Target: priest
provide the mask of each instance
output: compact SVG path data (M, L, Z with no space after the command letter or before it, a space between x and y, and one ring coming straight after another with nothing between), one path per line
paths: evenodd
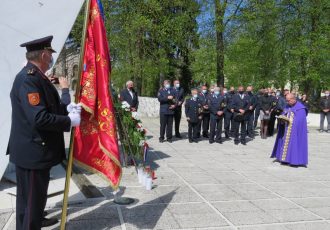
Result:
M305 106L297 100L294 94L286 94L286 100L287 104L282 114L278 118L278 132L273 151L271 157L276 158L279 162L293 166L307 166L308 162L308 149L307 130L307 126L306 117L308 112Z

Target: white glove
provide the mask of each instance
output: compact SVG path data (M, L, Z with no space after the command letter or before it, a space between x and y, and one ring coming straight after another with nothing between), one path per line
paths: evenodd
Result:
M72 111L74 112L70 112L68 115L71 121L71 127L75 127L80 125L81 120L81 116L80 113L76 112Z
M67 106L67 110L69 113L74 112L79 113L80 115L82 108L80 103L77 104L73 102L72 102Z

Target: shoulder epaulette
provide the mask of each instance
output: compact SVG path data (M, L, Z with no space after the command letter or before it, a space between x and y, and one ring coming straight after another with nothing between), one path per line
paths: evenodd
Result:
M36 71L36 69L35 68L31 68L27 70L27 74L30 75L34 75Z

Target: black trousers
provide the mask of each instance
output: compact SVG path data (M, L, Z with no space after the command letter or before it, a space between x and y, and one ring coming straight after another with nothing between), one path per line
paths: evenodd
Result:
M247 121L247 135L251 137L254 136L254 110L246 112L248 113L247 116L248 116Z
M17 189L16 206L16 230L37 230L41 229L43 214L46 205L47 199L47 193L50 177L50 169L34 170L26 169L16 166Z
M200 134L201 129L203 134L208 134L210 123L210 113L204 113L202 114L202 118L201 122L199 122L198 127L198 131Z
M254 120L254 128L256 128L258 123L258 119L260 114L260 109L258 108L255 109Z
M210 119L210 134L209 139L210 141L214 141L214 137L216 141L220 141L221 140L222 128L223 121L223 117L217 117L211 116Z
M275 123L276 119L276 115L280 115L281 113L282 112L276 113L274 110L272 113L271 111L270 118L270 119L268 123L268 134L269 136L273 136L274 134Z
M225 113L224 120L224 124L225 134L229 136L234 134L234 128L233 113L229 111L226 111Z
M245 120L238 122L239 121L234 121L234 126L235 130L234 135L235 139L234 140L235 142L239 142L239 140L244 141L246 137L246 128L247 120ZM239 128L240 130L240 140L239 137Z
M182 116L182 110L180 106L179 108L175 109L174 114L175 130L175 135L180 135L180 130L179 132L181 118Z
M324 130L324 123L326 117L327 119L327 129L325 130L330 130L330 112L324 113L326 112L321 111L320 116L320 130Z
M168 139L172 139L173 120L174 115L166 114L160 114L160 140L164 140L165 132L166 130L166 138Z
M200 122L189 122L188 120L188 136L189 140L196 140L198 135L198 126Z

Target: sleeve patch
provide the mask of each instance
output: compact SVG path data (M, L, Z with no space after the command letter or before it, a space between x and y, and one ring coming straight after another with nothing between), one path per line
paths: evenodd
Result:
M39 93L29 93L28 96L29 103L33 106L35 106L39 104L40 102L40 98Z

